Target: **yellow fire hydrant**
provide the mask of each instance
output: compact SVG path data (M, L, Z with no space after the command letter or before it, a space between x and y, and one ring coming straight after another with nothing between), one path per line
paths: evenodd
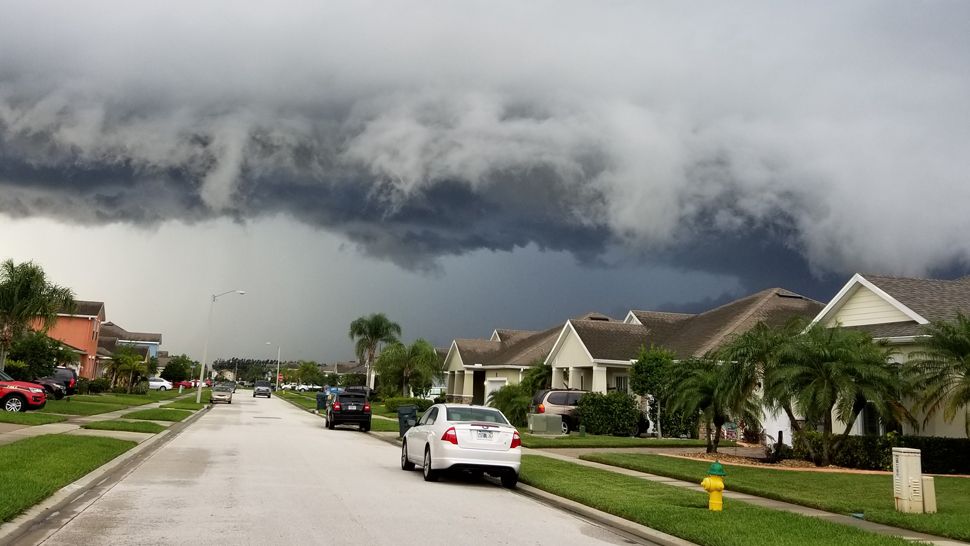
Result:
M722 511L723 507L723 496L722 492L724 488L723 476L727 476L723 466L719 461L715 461L709 468L707 477L701 482L701 486L709 493L709 510L714 511Z

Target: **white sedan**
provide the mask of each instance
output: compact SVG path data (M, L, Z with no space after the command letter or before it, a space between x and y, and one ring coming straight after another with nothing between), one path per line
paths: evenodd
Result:
M167 390L171 390L173 387L172 383L164 379L157 377L153 377L148 379L149 389L163 391Z
M422 466L425 481L437 481L442 472L450 469L484 473L500 478L504 487L514 488L517 482L521 463L521 440L517 431L499 410L486 407L449 404L435 404L424 413L418 422L405 433L401 456L401 466L403 470L413 470L416 464Z

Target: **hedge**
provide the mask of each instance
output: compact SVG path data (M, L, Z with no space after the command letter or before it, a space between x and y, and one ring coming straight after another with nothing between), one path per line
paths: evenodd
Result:
M970 439L964 438L926 437L900 435L891 432L882 436L848 436L843 439L838 449L832 456L832 464L848 468L875 470L892 470L892 447L902 447L920 449L922 469L924 473L941 474L970 474ZM803 442L808 441L817 452L821 452L821 432L806 431L796 435L794 453L794 457L812 460Z
M433 405L433 401L421 398L401 397L392 397L384 400L384 404L387 409L392 412L396 412L399 406L406 405L416 405L419 412L425 411Z
M633 398L628 394L614 391L607 394L597 393L587 393L580 398L578 410L582 424L588 433L599 435L634 436L637 431L638 422L640 418L640 412Z

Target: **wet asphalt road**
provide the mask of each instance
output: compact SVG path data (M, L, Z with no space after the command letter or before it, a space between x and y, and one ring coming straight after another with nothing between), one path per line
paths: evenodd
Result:
M278 399L253 399L248 391L238 391L232 405L218 405L150 456L145 462L43 543L48 545L131 544L322 544L521 545L624 544L628 541L600 527L487 482L447 479L437 483L424 483L420 471L402 472L397 447L350 428L326 430L321 419Z

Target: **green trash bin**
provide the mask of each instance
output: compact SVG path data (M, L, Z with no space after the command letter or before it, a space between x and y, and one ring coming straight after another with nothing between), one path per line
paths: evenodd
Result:
M397 411L399 423L399 431L400 437L404 436L408 429L412 427L417 422L417 406L413 405L402 405L398 407Z
M321 390L316 393L316 409L318 413L325 411L326 407L327 398L329 393L325 390Z

